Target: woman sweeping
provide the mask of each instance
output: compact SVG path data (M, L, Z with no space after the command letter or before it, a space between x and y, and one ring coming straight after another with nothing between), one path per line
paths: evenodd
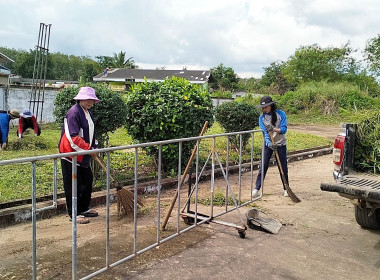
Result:
M97 142L95 138L95 131L93 114L89 109L100 100L95 96L95 90L90 87L82 87L74 98L78 102L70 108L65 117L59 144L59 152L63 153L95 149L97 146ZM91 200L93 176L90 166L91 155L81 155L77 157L77 211L78 215L76 218L78 223L84 224L89 222L88 217L95 217L99 214L94 210L89 208ZM72 217L72 158L66 157L61 159L61 163L67 210L71 221Z
M287 184L288 182L287 151L286 144L287 120L286 115L283 111L277 109L275 103L270 96L265 96L261 98L260 103L257 107L262 109L262 113L259 118L259 126L264 132L265 143L263 163L264 166L260 165L256 183L256 187L252 192L252 196L256 196L261 187L261 180L263 175L265 178L269 165L270 159L274 151L277 151L283 171L286 182ZM284 196L288 196L288 192L285 188L285 183L282 178L284 189ZM272 143L269 133L271 133L275 142Z

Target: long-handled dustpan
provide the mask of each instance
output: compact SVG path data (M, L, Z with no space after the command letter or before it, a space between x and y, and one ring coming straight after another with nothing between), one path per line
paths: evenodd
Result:
M281 228L282 224L274 219L266 217L259 217L259 210L254 208L254 209L249 210L246 212L247 222L248 227L252 228L253 229L262 229L276 235Z

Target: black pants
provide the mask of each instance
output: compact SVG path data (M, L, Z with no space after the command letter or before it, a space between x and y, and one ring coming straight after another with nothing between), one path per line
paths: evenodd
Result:
M86 168L77 165L77 211L78 215L88 210L90 205L91 200L93 177L93 175L90 167ZM61 164L65 195L66 199L66 205L69 216L72 217L72 163L66 160L61 159Z
M268 169L271 157L273 153L273 150L268 147L265 146L264 153L264 157L263 161L264 167L263 169L260 162L260 164L259 171L256 182L256 188L258 191L261 187L261 182L262 170L264 173L263 172L264 180ZM280 159L281 164L285 177L287 183L289 183L288 176L287 155L287 151L286 146L280 146L277 151ZM283 185L283 186L285 190L285 187L282 176L281 177L281 178ZM279 165L277 163L280 174L281 176L281 173Z
M23 133L29 128L33 129L34 130L32 118L24 118L22 119L23 121L23 128L21 133ZM39 124L37 124L37 136L40 136L41 132L41 129ZM18 136L18 129L16 132Z

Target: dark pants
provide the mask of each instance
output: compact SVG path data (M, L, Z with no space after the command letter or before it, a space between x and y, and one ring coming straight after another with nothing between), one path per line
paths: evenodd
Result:
M260 164L259 171L256 182L256 188L258 191L261 187L261 183L262 169L264 172L264 180L268 169L271 157L274 151L270 149L271 148L265 146L264 152L264 156L263 161L264 167L263 169L260 162ZM289 182L288 177L287 156L287 151L286 146L280 146L277 151L279 156L282 167L285 177L287 183ZM281 178L283 185L283 186L285 190L284 182L282 176L281 177ZM281 175L280 167L278 166L279 171Z
M22 132L20 133L24 133L28 128L30 128L34 130L34 128L32 118L24 118L22 119L23 123ZM39 124L37 124L37 136L40 136L41 132L41 129ZM16 132L18 136L18 129Z
M77 165L77 211L78 215L88 210L90 205L91 200L93 177L93 175L90 167L86 168ZM61 159L61 164L65 195L66 199L66 205L69 216L72 217L72 163L66 160Z

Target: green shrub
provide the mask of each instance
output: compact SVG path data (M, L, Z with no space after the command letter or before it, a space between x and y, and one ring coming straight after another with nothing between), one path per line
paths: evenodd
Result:
M216 192L214 195L213 200L213 205L216 206L224 206L226 203L226 199L225 194L220 192ZM198 203L208 206L211 204L211 198L209 197L205 198L198 198ZM234 205L234 202L231 196L229 196L227 201L227 205L232 206ZM196 201L194 200L196 199L192 199L192 202Z
M94 115L94 122L96 133L96 138L99 143L99 147L104 147L108 145L109 136L108 133L114 131L125 123L126 115L126 106L121 94L110 90L105 84L97 84L89 83L85 85L95 88L96 95L100 100L100 102L95 104L91 109ZM57 123L61 126L63 125L63 119L68 111L76 102L73 98L77 95L79 88L74 88L64 88L57 96L54 103L55 107L54 114Z
M380 102L379 98L372 97L368 95L368 91L360 88L358 85L347 82L333 82L321 81L319 82L310 82L302 84L295 91L289 92L279 98L279 106L289 113L292 114L305 112L306 113L314 111L326 116L334 115L338 114L342 110L357 111L370 108L377 108L380 106Z
M173 77L162 82L147 82L133 86L130 92L126 98L127 110L127 115L126 128L133 139L141 143L198 136L201 131L205 121L209 121L210 127L213 120L212 103L211 98L207 91L198 85L194 85L185 79ZM178 144L172 144L163 146L162 156L163 170L168 171L177 170L178 162ZM187 162L195 143L185 142L182 147L182 159L183 163ZM158 147L147 147L146 150L149 154L158 158Z
M245 131L254 129L258 124L258 119L260 114L254 105L250 104L235 102L226 102L216 107L215 114L216 119L221 125L226 132L230 132ZM249 134L242 135L243 149L244 149L247 143L250 136ZM239 136L232 136L231 139L232 144L238 147L239 143Z
M355 139L354 167L358 170L374 173L380 173L380 110L375 112L371 112L366 115L363 120L358 123L357 127L357 131Z

